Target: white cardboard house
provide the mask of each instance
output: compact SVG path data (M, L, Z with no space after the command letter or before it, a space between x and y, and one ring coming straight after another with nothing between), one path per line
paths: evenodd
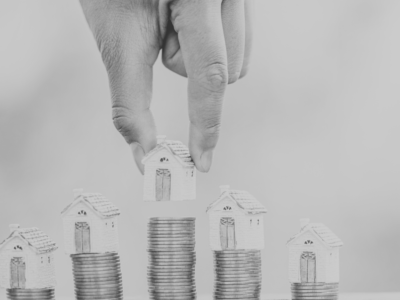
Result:
M11 234L0 245L0 287L8 289L18 288L21 289L31 289L54 288L56 284L54 257L53 253L58 248L54 242L45 234L36 228L20 228L18 224L12 224L10 227Z
M117 252L119 248L118 231L118 216L121 214L118 208L100 193L82 193L82 190L74 190L74 201L61 212L63 221L65 251L67 254L88 253L96 253Z
M157 136L158 142L157 146L146 155L142 161L145 169L144 174L144 201L172 201L193 200L196 196L196 170L188 149L184 144L179 141L166 140L164 136Z
M308 282L335 283L339 282L339 248L344 244L331 230L324 225L319 223L310 223L310 219L300 219L300 232L291 238L287 244L289 251L289 279L291 283L304 283Z
M266 208L248 192L244 191L231 190L229 186L220 186L220 197L208 206L207 211L209 216L210 238L210 243L212 250L227 250L231 249L242 250L258 250L264 248L264 229L263 214L267 212Z

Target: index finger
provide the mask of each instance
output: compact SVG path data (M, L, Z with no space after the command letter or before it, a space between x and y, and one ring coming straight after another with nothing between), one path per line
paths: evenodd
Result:
M171 3L171 19L178 36L188 77L188 93L190 128L189 144L191 155L196 165L197 169L206 173L210 168L212 160L212 153L218 141L220 127L223 98L228 81L227 62L227 54L221 17L221 0L179 0Z

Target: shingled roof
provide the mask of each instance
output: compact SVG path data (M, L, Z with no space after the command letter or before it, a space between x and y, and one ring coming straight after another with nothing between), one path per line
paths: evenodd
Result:
M0 249L8 241L14 237L20 236L29 246L31 246L40 254L48 253L56 250L58 247L45 233L41 231L37 228L33 227L34 228L18 228L12 232L10 236L0 244Z
M142 163L144 164L152 155L156 153L160 150L162 149L166 149L174 155L177 159L181 163L186 166L193 166L194 164L192 159L190 155L189 149L181 142L180 141L166 140L164 136L162 138L158 137L159 139L157 146L153 149L143 158Z
M292 237L287 243L288 245L298 237L307 231L309 231L315 234L318 238L322 240L322 242L331 247L339 247L343 246L343 242L327 227L323 224L319 223L309 223L301 229L299 233Z
M221 186L221 192L220 197L211 203L207 208L206 213L213 207L221 200L227 197L231 198L238 206L248 214L255 214L266 213L267 209L255 198L251 194L246 191L234 190L230 190L228 186Z
M87 204L96 212L101 216L106 218L115 216L120 215L120 211L118 207L117 207L100 193L82 193L77 196L74 201L65 208L62 212L63 215L67 211L78 202L82 201Z

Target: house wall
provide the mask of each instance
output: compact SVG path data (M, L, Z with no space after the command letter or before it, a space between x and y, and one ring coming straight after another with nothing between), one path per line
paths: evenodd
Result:
M89 206L82 202L80 202L72 207L63 215L64 237L64 249L67 254L76 254L75 243L75 222L87 222L90 227L90 233L91 253L103 253L107 251L118 251L118 247L117 226L109 228L104 224L112 219L113 219L115 223L115 218L102 218L96 213ZM85 216L77 215L80 210L86 211L87 215Z
M119 250L118 228L118 221L117 217L107 219L103 220L104 243L104 251L107 252L118 252Z
M251 216L246 215L228 196L214 206L209 212L210 243L212 250L222 250L220 238L220 219L224 217L231 217L235 219L235 229L236 249L243 249L247 250L254 249L262 249L264 246L263 223L263 215ZM256 220L260 219L260 225L250 225L250 219ZM222 210L226 206L230 206L233 210Z
M10 265L12 257L23 257L26 264L26 270L25 274L26 280L26 284L25 288L38 288L55 287L54 259L52 259L50 264L41 266L39 268L38 263L40 256L35 253L30 246L29 246L19 237L14 237L13 239L6 243L0 251L0 287L5 288L11 288L10 281L11 272ZM13 250L16 245L22 246L23 250ZM50 255L43 255L47 257Z
M245 224L246 226L245 230L246 232L245 237L246 245L246 249L255 249L260 250L264 248L264 218L263 214L257 214L255 215L246 215L246 220Z
M183 169L184 178L182 186L183 192L183 200L192 200L196 198L196 170L194 166L192 167L187 167Z
M316 282L327 282L327 253L331 250L328 250L316 236L308 231L296 238L289 246L289 281L292 283L301 283L300 270L300 262L301 254L305 251L315 252L316 258ZM313 241L313 244L309 245L304 244L305 240L309 240Z
M55 265L54 257L53 253L48 253L44 254L36 255L35 263L36 267L34 271L35 277L36 278L35 283L36 288L48 288L56 286Z
M173 201L187 200L183 191L183 186L186 172L185 168L181 165L169 151L163 148L148 159L145 165L144 186L144 201L156 201L156 170L161 168L162 169L168 169L171 173L171 189L170 200ZM160 162L160 159L164 157L170 161L166 162Z
M326 272L326 282L339 282L339 248L337 247L332 249L326 253L326 259L327 263Z

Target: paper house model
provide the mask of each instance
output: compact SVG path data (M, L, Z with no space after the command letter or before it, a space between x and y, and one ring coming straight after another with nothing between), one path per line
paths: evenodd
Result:
M143 158L142 162L145 168L144 177L144 201L170 201L193 200L196 196L196 170L188 149L185 145L178 141L165 140L165 136L158 136L158 145Z
M220 197L208 206L207 211L209 216L210 238L210 243L212 250L228 250L232 249L243 250L258 250L264 248L264 235L263 214L267 212L266 208L250 194L245 191L230 190L230 186L220 186Z
M67 254L88 253L101 253L118 251L119 246L118 233L118 224L117 219L120 214L120 210L100 193L82 193L82 190L74 190L74 201L66 207L62 212L62 216L64 229L64 238L65 250Z
M0 287L8 289L18 288L21 289L31 289L52 288L56 286L54 256L54 251L58 248L54 242L44 233L36 228L20 228L18 224L12 224L10 227L11 234L0 245Z
M289 251L289 279L291 283L305 283L309 282L330 283L335 283L339 282L339 249L344 243L328 228L325 225L317 223L310 223L308 219L300 219L300 232L290 239L287 244Z

